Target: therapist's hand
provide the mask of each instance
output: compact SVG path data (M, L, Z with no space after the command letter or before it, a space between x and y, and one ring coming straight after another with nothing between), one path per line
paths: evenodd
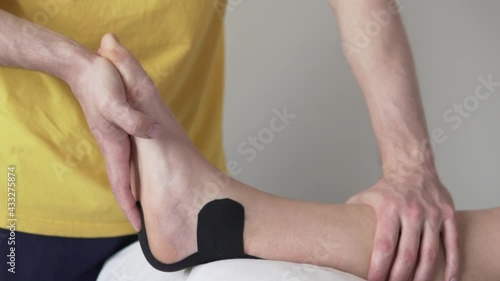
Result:
M92 57L76 75L67 81L80 104L87 120L88 125L96 139L105 160L107 173L114 195L126 216L136 230L140 229L141 225L139 212L135 204L135 199L130 189L130 173L129 169L130 157L130 145L129 134L137 137L148 138L153 138L160 135L160 128L156 121L133 108L135 101L126 95L122 79L115 67L106 59L96 55Z
M378 181L375 185L363 192L350 198L347 203L354 204L363 204L371 206L376 213L377 221L373 250L368 277L368 281L405 281L409 280L422 281L430 280L433 273L440 247L440 235L442 235L446 256L446 269L445 276L457 276L459 263L458 234L454 205L451 196L435 174L417 173L409 173L402 177L398 175L386 175ZM416 272L412 280L412 272Z

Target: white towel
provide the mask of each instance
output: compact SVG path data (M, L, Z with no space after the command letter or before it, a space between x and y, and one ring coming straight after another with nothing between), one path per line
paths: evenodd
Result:
M97 281L226 281L327 281L365 281L351 274L328 268L309 265L275 261L241 259L220 261L194 267L194 268L172 273L159 272L149 265L142 253L137 241L116 254L109 259L104 266L99 276Z

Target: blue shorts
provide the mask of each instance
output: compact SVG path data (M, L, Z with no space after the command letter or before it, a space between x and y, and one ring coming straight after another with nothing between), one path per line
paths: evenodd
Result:
M24 233L15 231L15 252L10 252L13 245L9 245L10 230L0 229L0 280L5 281L95 281L106 259L125 247L137 240L137 235L124 236L109 238L71 238L47 236Z

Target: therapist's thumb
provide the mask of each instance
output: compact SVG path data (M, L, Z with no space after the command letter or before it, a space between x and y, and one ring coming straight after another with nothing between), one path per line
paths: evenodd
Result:
M161 130L159 125L156 121L142 113L137 110L133 109L129 104L125 102L117 106L109 111L107 116L109 121L110 121L122 129L130 135L137 137L144 138L156 138L161 134Z

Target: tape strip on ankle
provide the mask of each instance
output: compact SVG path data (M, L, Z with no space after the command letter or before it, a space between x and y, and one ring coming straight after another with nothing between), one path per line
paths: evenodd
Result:
M138 234L140 244L143 252L148 262L156 269L161 271L170 272L177 271L194 266L220 260L244 258L253 259L259 259L259 258L245 254L244 249L243 236L245 216L244 211L244 207L239 203L228 198L215 200L208 203L199 211L197 229L197 242L198 252L193 254L178 262L170 264L166 264L161 262L154 257L149 247L143 213L140 202L136 202L141 214L142 226L141 230Z

